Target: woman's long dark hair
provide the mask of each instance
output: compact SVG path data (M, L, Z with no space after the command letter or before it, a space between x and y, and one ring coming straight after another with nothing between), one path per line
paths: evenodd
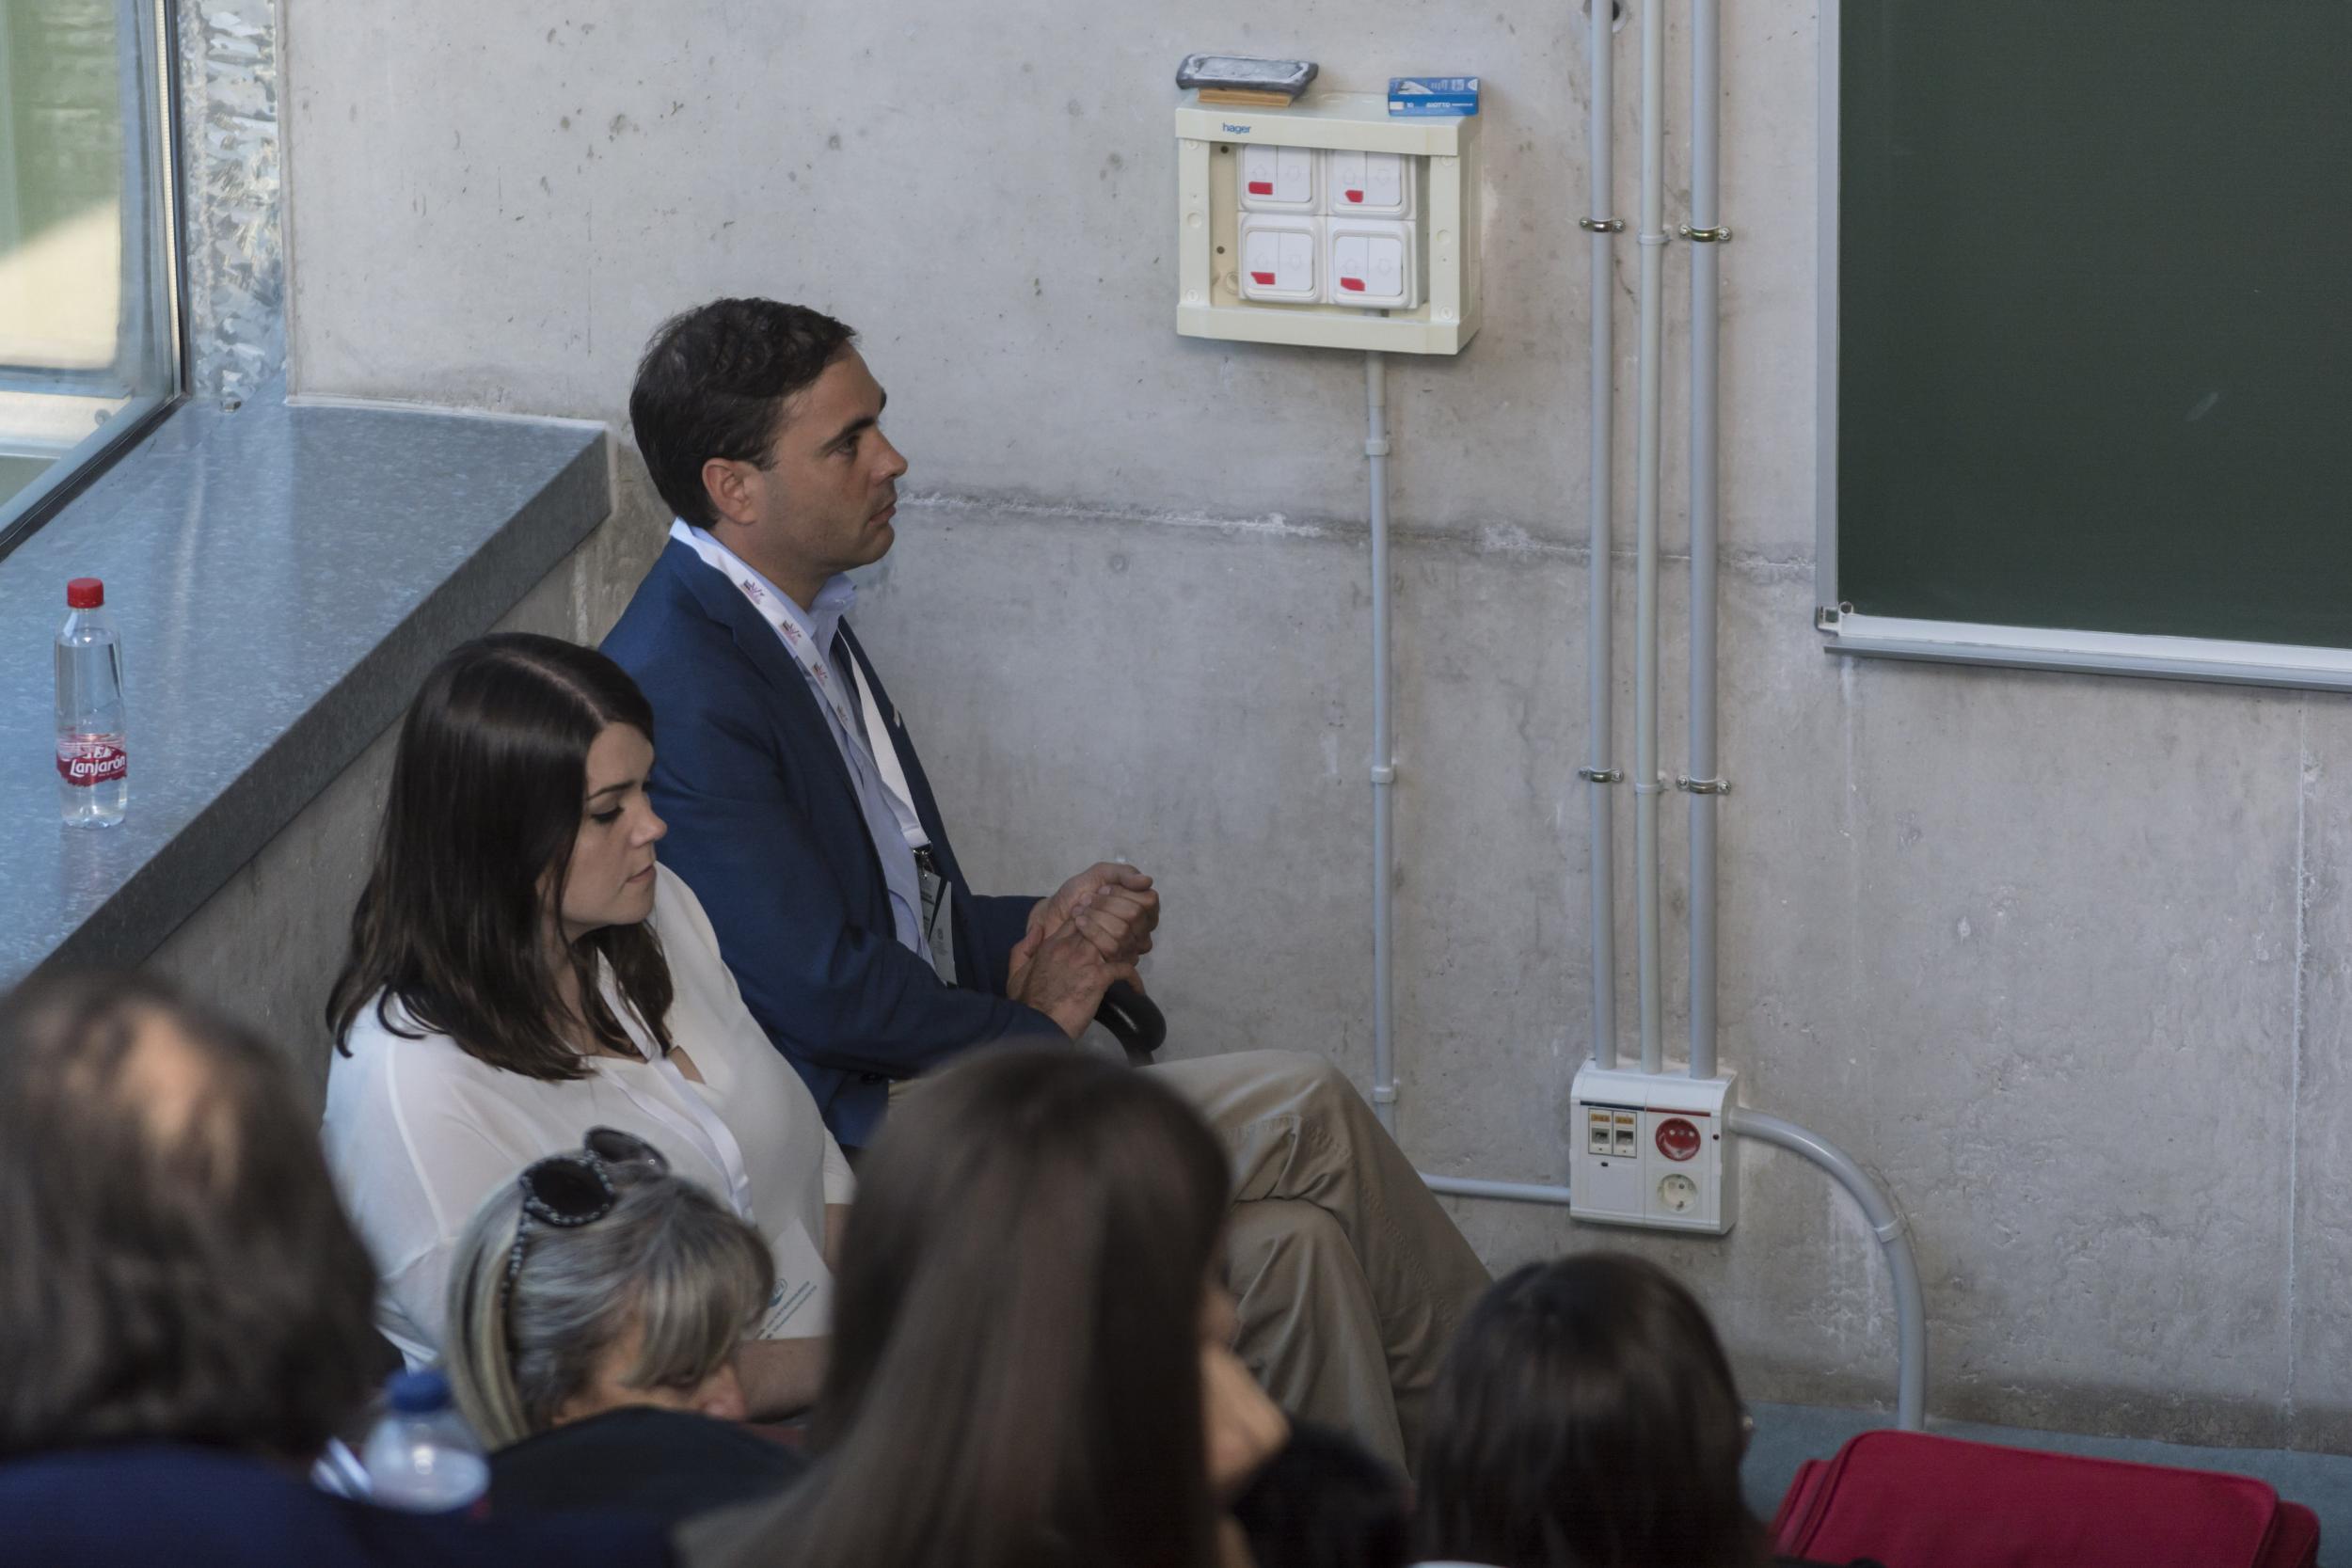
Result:
M653 738L653 711L629 675L599 652L548 637L501 633L465 643L429 674L403 724L373 867L354 915L350 950L327 1005L327 1021L341 1050L361 1010L375 1002L379 1021L406 1038L421 1036L394 1022L389 1009L397 1001L419 1030L446 1035L486 1064L545 1081L581 1078L587 1070L556 1028L562 1008L543 951L546 909L561 907L569 859L583 811L588 751L603 729L624 723ZM597 958L609 964L619 993L666 1051L673 982L655 934L646 925L603 927L570 944L587 1027L596 1042L629 1056L638 1053L600 994Z
M1766 1561L1764 1530L1742 1501L1739 1472L1745 1447L1743 1413L1727 1360L1701 1307L1671 1275L1635 1256L1599 1252L1524 1267L1493 1286L1467 1319L1432 1393L1418 1476L1416 1560L1447 1559L1518 1568L1754 1568Z
M1147 1074L1070 1051L1007 1049L970 1059L925 1084L894 1115L864 1162L837 1286L832 1356L813 1431L820 1465L771 1533L779 1560L811 1568L1200 1568L1213 1560L1215 1508L1206 1473L1199 1312L1227 1206L1230 1178L1222 1148L1196 1112Z

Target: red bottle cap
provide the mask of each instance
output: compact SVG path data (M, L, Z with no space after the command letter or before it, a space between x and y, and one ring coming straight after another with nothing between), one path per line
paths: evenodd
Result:
M78 578L70 580L67 586L67 601L71 609L101 608L104 602L103 581L96 578Z

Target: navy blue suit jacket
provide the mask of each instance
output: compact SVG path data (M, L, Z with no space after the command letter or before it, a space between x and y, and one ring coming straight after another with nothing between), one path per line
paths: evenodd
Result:
M914 1076L975 1046L1016 1037L1063 1037L1050 1018L1005 996L1009 954L1024 934L1034 897L975 897L961 873L925 774L879 674L843 626L887 725L942 873L953 885L958 986L944 985L927 961L897 942L887 886L853 785L820 705L772 627L724 577L675 539L669 543L602 646L641 686L654 709L657 735L650 797L670 829L657 852L700 896L751 1013L806 1081L837 1140L853 1148L868 1143L885 1112L889 1081Z
M194 1446L138 1442L14 1458L0 1464L0 1568L115 1568L131 1563L183 1568L663 1568L673 1558L659 1521L612 1514L539 1515L482 1521L411 1515L326 1495L296 1475L247 1455Z

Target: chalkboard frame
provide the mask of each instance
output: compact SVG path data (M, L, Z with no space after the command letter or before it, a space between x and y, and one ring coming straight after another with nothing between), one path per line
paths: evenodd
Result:
M1843 7L1840 0L1820 0L1817 60L1818 198L1815 624L1830 655L2316 689L2352 689L2352 649L2142 633L2048 628L1900 618L1856 613L1838 592L1839 342L1842 219L1841 96Z

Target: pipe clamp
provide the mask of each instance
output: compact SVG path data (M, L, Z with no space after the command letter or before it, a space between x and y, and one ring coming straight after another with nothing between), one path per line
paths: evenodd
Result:
M1630 787L1636 795L1656 795L1664 793L1669 786L1668 782L1662 776L1653 781L1645 782L1638 779L1632 782Z
M1624 775L1621 769L1585 767L1577 769L1578 776L1586 782L1594 784L1615 784L1623 781Z
M1384 438L1368 439L1364 444L1364 451L1368 458L1384 457L1391 453L1391 444Z
M1674 781L1678 789L1696 795L1727 796L1732 790L1729 782L1720 779L1700 779L1682 774Z
M1686 240L1695 243L1729 243L1732 238L1732 230L1727 227L1697 228L1685 224L1677 227L1678 235Z
M1398 1099L1397 1089L1393 1084L1382 1085L1375 1084L1370 1097L1373 1104L1393 1104Z
M1624 231L1627 223L1621 218L1603 218L1581 217L1578 221L1581 229L1593 233L1618 233Z
M1371 783L1376 785L1388 785L1393 784L1397 775L1397 771L1393 764L1375 764L1371 765L1369 772Z

